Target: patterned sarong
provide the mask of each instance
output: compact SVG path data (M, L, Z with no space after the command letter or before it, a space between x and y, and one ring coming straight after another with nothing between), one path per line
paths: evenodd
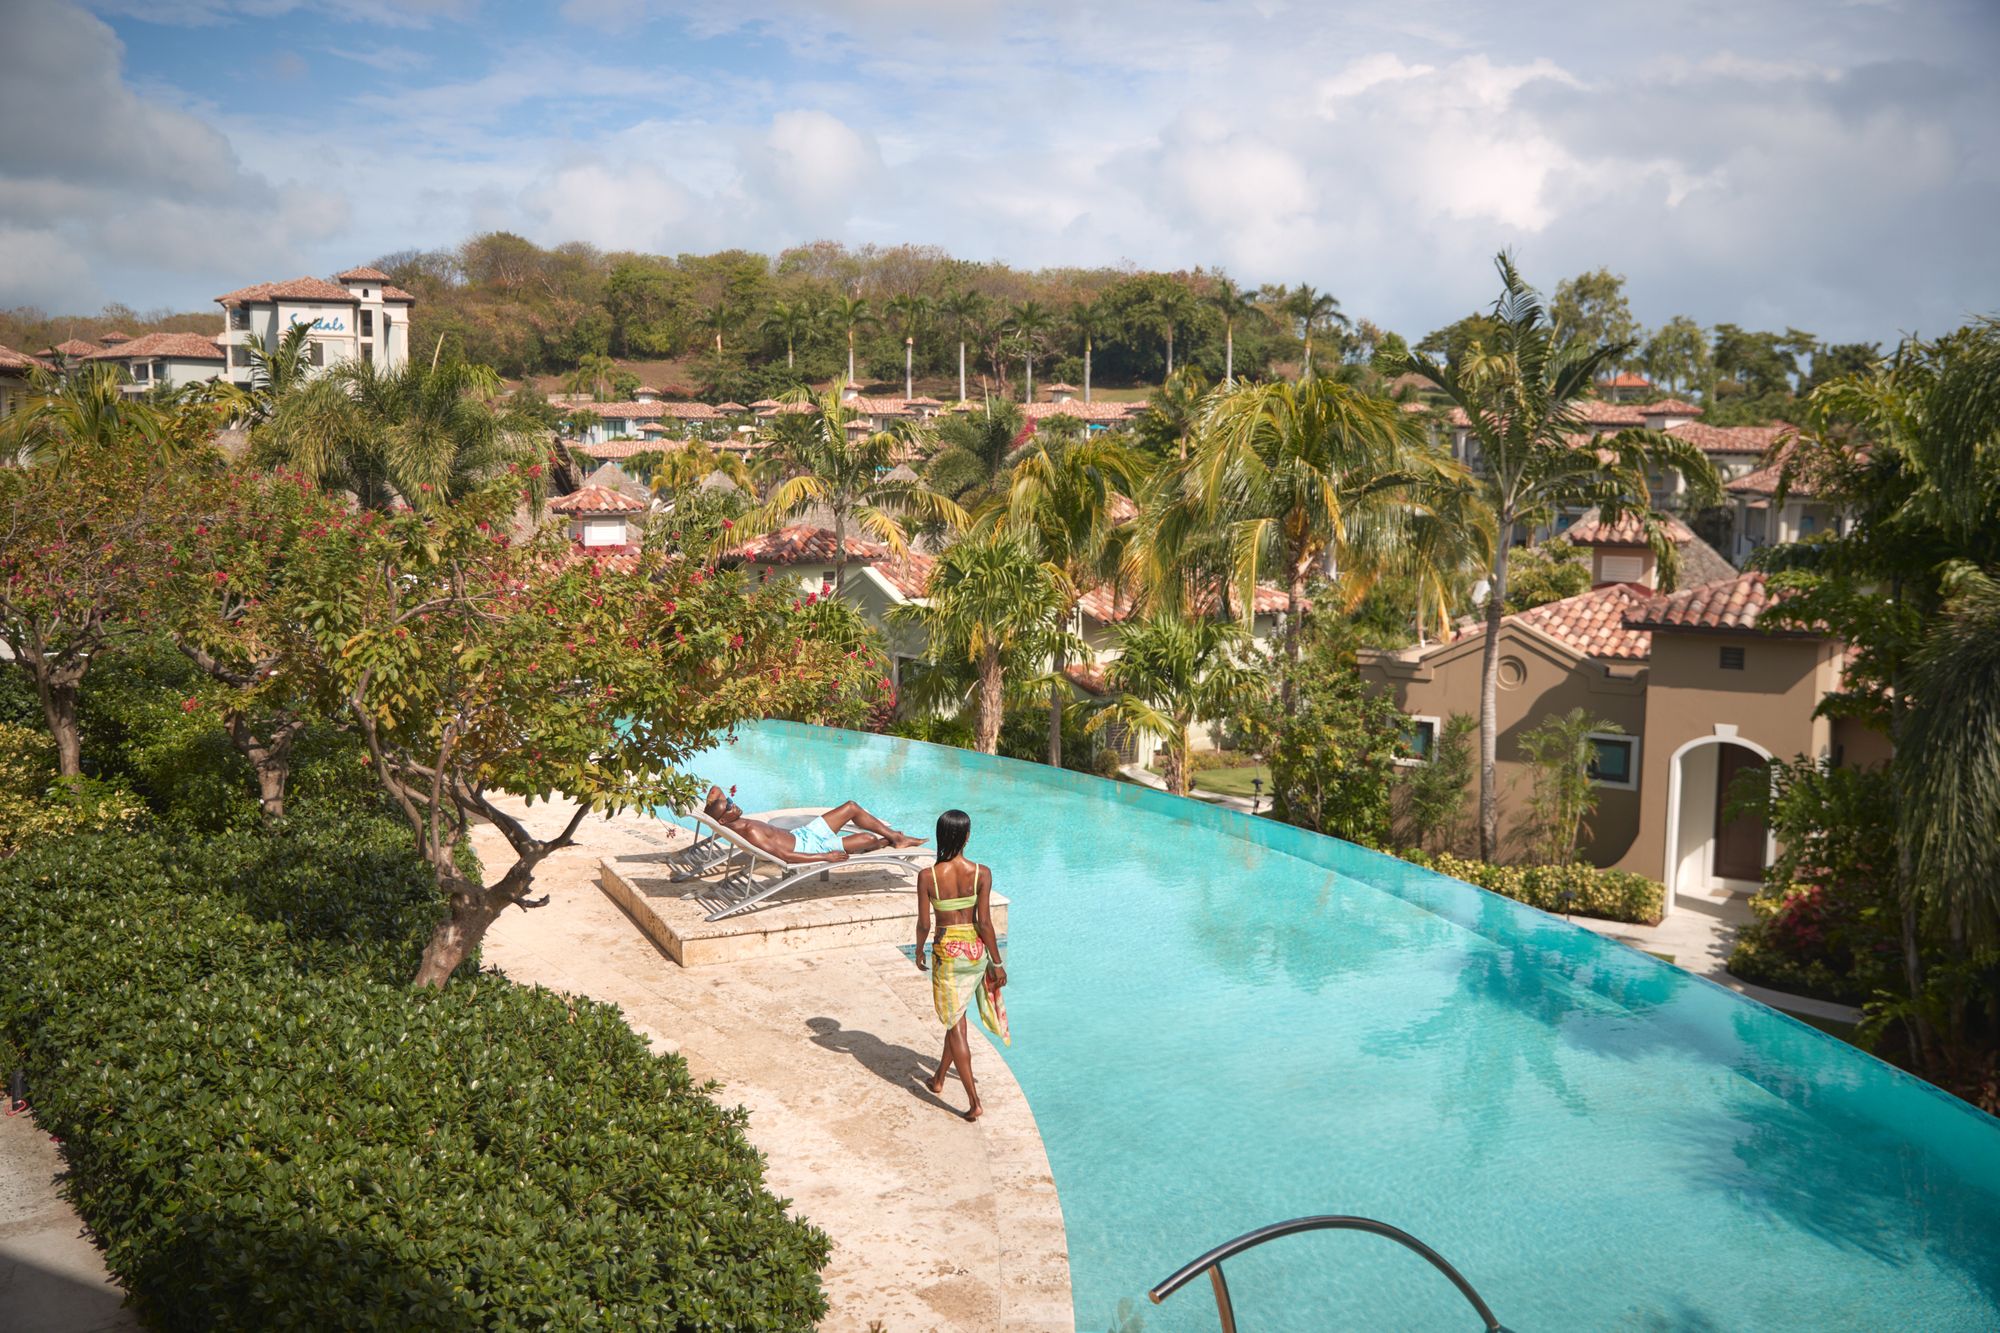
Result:
M974 925L949 925L932 950L931 969L935 1010L943 1026L949 1027L957 1023L976 994L981 1022L1006 1045L1012 1045L1001 991L988 983L989 957Z

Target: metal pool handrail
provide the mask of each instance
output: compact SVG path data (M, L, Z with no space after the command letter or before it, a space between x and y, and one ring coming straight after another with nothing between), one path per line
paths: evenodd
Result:
M1222 1244L1174 1272L1149 1291L1149 1299L1156 1305L1205 1271L1209 1273L1223 1333L1237 1333L1233 1306L1221 1265L1224 1260L1283 1236L1314 1230L1356 1230L1388 1238L1419 1254L1453 1283L1484 1322L1487 1333L1508 1333L1470 1283L1437 1252L1402 1230L1374 1219L1340 1215L1322 1215L1298 1218L1261 1227Z

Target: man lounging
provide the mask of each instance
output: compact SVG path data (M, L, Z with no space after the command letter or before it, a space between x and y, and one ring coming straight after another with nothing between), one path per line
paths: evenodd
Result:
M767 822L749 818L735 801L718 786L711 786L703 808L707 817L764 851L788 863L841 862L850 855L888 848L918 847L924 841L895 830L852 801L846 801L794 830L781 829ZM859 831L841 834L851 824Z

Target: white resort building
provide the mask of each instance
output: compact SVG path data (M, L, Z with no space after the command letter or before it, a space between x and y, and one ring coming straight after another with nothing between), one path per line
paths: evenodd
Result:
M227 358L225 374L229 381L247 386L251 377L250 346L273 350L290 327L300 324L311 328L307 357L313 366L326 366L357 360L390 372L400 368L409 357L409 318L415 297L389 283L388 275L371 268L354 268L336 275L333 281L310 277L258 284L216 297L225 310L224 330L218 339Z

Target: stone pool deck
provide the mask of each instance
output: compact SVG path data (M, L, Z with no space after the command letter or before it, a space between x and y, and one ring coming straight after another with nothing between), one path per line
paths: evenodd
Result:
M548 858L535 876L550 905L505 916L489 933L483 959L514 979L617 1004L635 1029L686 1059L696 1077L719 1082L718 1100L749 1109L749 1137L766 1154L768 1185L833 1238L833 1257L823 1277L832 1307L824 1329L951 1332L1007 1329L1073 1333L1063 1218L1040 1138L1027 1104L1003 1061L980 1039L973 1054L986 1114L976 1124L962 1120L963 1093L954 1080L939 1100L921 1084L934 1068L940 1040L926 979L894 943L877 941L680 967L600 885L606 863L640 863L690 835L648 817L587 819L574 846ZM535 830L560 828L568 807L509 801ZM474 848L493 861L505 851L497 832L483 825L474 831ZM885 895L862 899L871 913Z

